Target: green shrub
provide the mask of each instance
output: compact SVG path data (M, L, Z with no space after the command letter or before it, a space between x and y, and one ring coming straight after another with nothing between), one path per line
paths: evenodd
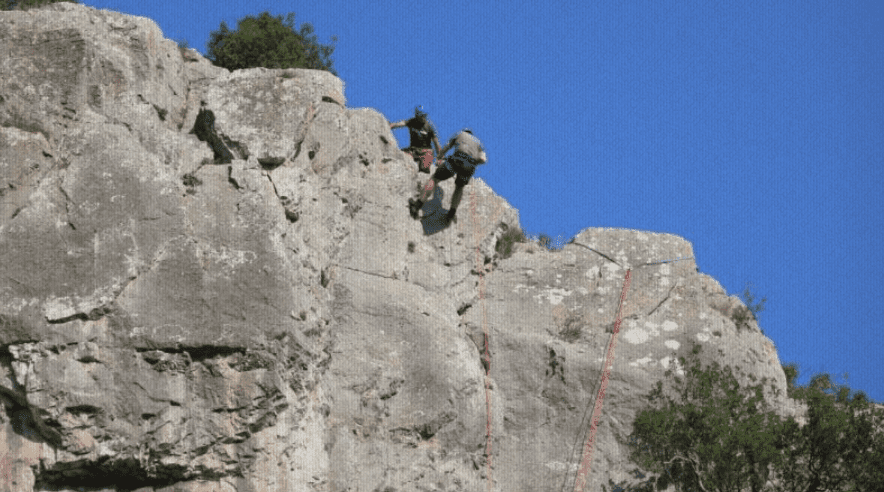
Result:
M528 241L522 230L518 228L508 228L498 240L495 246L495 250L499 256L503 259L509 258L513 253L515 243L523 243Z
M571 343L578 341L582 335L582 320L578 317L572 317L565 322L565 326L558 334L560 338L566 342Z
M663 391L663 381L658 382L655 389L648 395L649 406L638 413L633 423L633 432L630 436L630 461L655 475L640 485L660 490L674 484L679 490L760 490L781 461L776 440L784 426L762 393L766 380L753 386L741 386L732 367L722 367L716 362L703 367L698 356L701 346L694 344L689 359L679 356L678 361L684 373L683 378L674 378L672 367L665 372L673 391Z
M753 303L756 298L750 291L748 282L747 285L741 297L742 297L752 315L753 319L757 319L757 314L764 310L764 306L767 300L766 298L762 298L761 302Z
M731 317L732 321L736 324L738 331L744 328L749 329L749 323L754 319L750 311L746 307L742 306L739 306L733 310Z
M757 314L764 310L764 306L767 300L765 297L759 302L755 303L756 297L750 291L748 282L747 285L741 296L746 306L740 306L733 311L731 318L737 326L738 330L742 328L749 328L750 321L757 321Z
M257 16L247 16L239 20L235 31L230 29L222 20L219 30L212 31L207 46L207 57L216 65L232 70L260 67L277 69L288 68L302 68L326 70L337 75L332 66L331 56L334 50L334 45L324 45L319 43L311 24L305 23L296 31L294 25L295 13L290 13L284 18L280 16L272 16L266 11ZM336 37L332 37L332 43L336 42Z
M526 239L535 242L540 246L551 252L558 252L562 250L565 244L569 244L573 243L573 236L567 243L560 235L555 239L544 233L535 234L526 234Z
M671 368L664 375L671 380L665 392L661 380L645 399L650 403L636 414L630 439L629 460L637 466L632 472L643 479L646 471L654 475L633 490L662 490L673 484L680 490L770 490L764 486L770 480L779 480L782 485L777 490L825 490L819 484L827 484L826 490L853 491L878 490L884 478L884 433L878 432L884 419L884 410L874 408L865 394L834 383L827 373L814 375L807 386L797 386L798 368L795 363L783 365L790 396L808 406L805 425L800 425L794 417L780 417L762 391L772 381L763 377L760 384L741 385L736 375L743 370L720 366L716 361L704 366L698 355L702 348L695 343L689 359L678 357L684 376L676 379Z
M811 490L812 484L821 482L829 484L829 490L848 490L855 491L878 490L884 478L884 434L879 430L884 419L884 411L875 407L864 392L851 390L849 386L835 384L828 373L816 373L805 387L794 384L798 376L798 365L793 363L782 366L787 378L789 396L808 405L807 422L803 427L792 421L781 439L788 445L782 447L784 454L783 464L777 472L788 484L794 484L794 490Z
M188 41L183 38L178 40L175 40L177 47L182 58L186 59L186 52L191 48Z
M544 247L548 250L553 252L557 252L562 250L565 243L560 236L554 240L553 238L546 234L542 233L538 237L538 241L540 245Z

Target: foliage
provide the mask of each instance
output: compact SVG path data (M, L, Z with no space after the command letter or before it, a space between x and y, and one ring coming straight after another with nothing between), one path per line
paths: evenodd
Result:
M556 252L561 251L563 247L562 243L563 243L561 236L554 240L549 235L542 233L538 235L538 243L544 247L548 250L552 252Z
M807 424L801 427L793 419L789 419L781 437L784 453L784 460L778 473L782 478L782 484L777 490L784 492L832 491L845 492L864 490L875 490L880 483L884 483L884 433L884 411L876 409L863 391L851 391L847 385L835 385L828 374L822 373L813 376L807 386L795 386L794 382L798 375L797 364L788 364L787 381L791 387L790 396L808 405Z
M672 393L664 395L661 381L650 395L651 406L637 414L630 439L632 462L658 475L628 489L618 486L614 490L660 490L674 484L679 490L704 491L850 492L873 490L884 481L884 410L874 408L865 393L833 384L828 374L817 374L806 387L797 386L798 369L795 363L783 366L790 396L806 403L808 407L807 422L802 426L792 417L784 419L774 413L762 395L762 385L740 387L730 368L721 369L716 362L703 369L696 359L685 370L684 380L674 382ZM635 478L644 478L640 471L635 469ZM687 365L684 358L678 358L683 367ZM695 344L692 354L700 352Z
M799 370L797 364L793 362L788 364L782 365L782 368L786 377L787 387L787 396L793 399L793 391L796 387L795 384L797 380Z
M187 51L191 48L187 39L183 38L175 41L177 45L179 52L183 59L187 60Z
M505 245L510 245L515 242L525 243L530 241L535 242L540 246L551 252L561 252L565 244L574 244L574 237L571 237L566 243L560 235L555 239L545 233L533 234L519 230L510 232L513 237L507 237L503 244L498 243L498 247ZM506 258L511 255L511 250L509 254L502 257Z
M190 48L190 47L189 43L186 38L182 38L182 39L176 41L177 47L178 45L179 50L186 50Z
M207 46L207 57L216 65L232 70L257 67L276 68L305 68L326 70L337 75L332 66L331 56L334 50L334 45L324 45L319 43L311 24L305 22L296 32L294 24L295 14L290 12L285 18L281 16L272 16L266 11L257 16L247 16L239 20L235 31L230 30L226 23L222 21L219 30L212 31ZM336 37L332 37L332 43L337 41Z
M678 358L685 371L684 380L674 382L676 397L664 394L661 381L649 396L653 406L640 412L633 424L632 440L641 446L631 451L631 459L643 468L658 474L653 480L658 490L673 484L683 490L738 492L747 487L760 491L781 459L776 439L784 425L772 410L763 396L763 382L753 386L741 387L730 367L720 368L717 362L703 369L698 359L694 357L689 367L684 358ZM700 347L695 345L692 352L694 356L700 351ZM672 369L665 373L671 377Z
M33 8L37 8L54 3L62 2L73 3L79 3L75 0L0 0L0 10L27 10Z
M574 240L573 236L569 241L565 242L560 235L555 239L544 233L537 234L525 234L526 241L533 241L539 243L537 244L551 252L560 252L563 248L564 244L572 244Z
M746 306L740 306L733 311L732 318L736 325L738 330L742 328L749 328L749 321L757 321L757 316L759 312L763 311L767 298L763 298L760 302L755 303L756 297L750 291L748 282L745 289L741 296Z
M565 327L557 334L565 341L571 343L575 342L581 338L583 332L582 328L583 324L582 318L578 316L570 317L565 321Z
M756 298L750 291L750 284L747 283L744 291L741 296L743 299L748 309L752 313L753 319L757 319L757 314L765 309L764 308L767 298L763 298L760 302L756 303L754 302Z
M527 238L521 229L517 228L508 228L497 241L495 246L495 250L500 256L503 259L509 258L513 253L515 243L522 243L527 242Z
M611 487L611 492L654 492L658 482L662 487L666 487L672 479L673 465L671 464L666 466L664 474L659 477L652 477L636 484L628 484L629 480L622 481L616 484L612 479L608 479ZM630 473L634 479L645 480L646 474L637 469L633 469ZM641 445L634 436L629 439L629 445L633 447ZM657 454L657 451L646 445L642 447L648 454ZM607 492L607 487L602 486L603 491Z

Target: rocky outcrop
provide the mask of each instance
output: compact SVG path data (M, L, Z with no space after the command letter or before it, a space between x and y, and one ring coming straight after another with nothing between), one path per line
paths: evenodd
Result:
M166 39L152 21L60 2L42 10L0 13L0 356L0 468L6 490L209 491L315 491L496 490L558 490L575 476L586 410L593 403L627 270L632 274L587 491L628 477L626 437L644 396L695 342L704 346L703 356L771 380L770 401L787 415L801 413L785 396L785 379L774 346L753 324L741 330L729 315L740 303L713 279L698 272L690 244L675 236L624 230L586 229L556 254L530 243L518 245L512 258L500 258L494 247L508 229L518 227L518 212L477 178L467 187L458 224L440 229L432 211L453 188L451 180L441 184L422 224L409 218L405 202L419 182L416 167L399 149L385 118L374 110L347 108L341 80L323 71L253 69L230 73ZM217 165L210 145L191 134L201 107L215 114L214 129L234 159Z

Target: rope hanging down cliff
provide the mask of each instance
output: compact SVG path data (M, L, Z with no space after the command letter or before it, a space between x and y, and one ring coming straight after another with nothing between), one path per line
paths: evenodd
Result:
M471 216L474 227L474 238L477 242L476 247L476 258L475 269L479 274L478 290L479 300L482 313L483 340L482 363L485 371L484 380L486 407L486 445L485 454L487 469L488 492L493 491L492 464L493 459L492 412L490 394L490 380L491 358L489 343L489 335L487 317L487 308L485 300L485 269L478 240L481 232L476 230L478 223L476 209L476 195L474 187L471 194Z

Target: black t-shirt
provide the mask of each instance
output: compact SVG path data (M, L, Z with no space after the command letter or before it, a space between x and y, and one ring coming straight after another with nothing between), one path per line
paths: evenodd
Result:
M427 120L425 124L419 118L413 118L407 121L406 125L408 128L410 136L410 146L414 148L431 148L433 139L435 135L435 130L431 122Z

